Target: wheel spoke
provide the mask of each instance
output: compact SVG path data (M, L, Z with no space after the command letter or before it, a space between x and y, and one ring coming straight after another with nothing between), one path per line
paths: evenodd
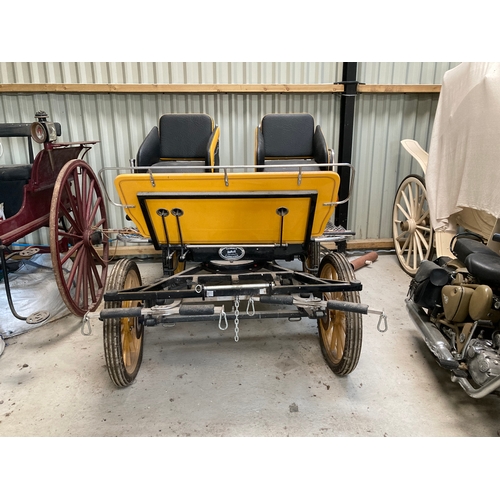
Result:
M420 257L420 261L424 260L423 259L423 252L421 242L419 236L420 236L418 232L415 232L414 235L415 242L416 246L415 257L415 262L416 264L417 254L418 251L418 256Z
M78 232L82 232L83 228L82 224L81 215L79 211L79 204L74 192L75 187L74 174L73 177L73 187L68 179L67 183L64 186L70 207L73 219L73 226ZM61 207L64 207L64 204L61 204Z
M61 259L61 264L63 265L76 254L78 254L78 252L81 248L83 245L83 241L79 241L74 245L71 246Z
M411 242L411 235L409 235L405 240L404 244L401 248L401 252L403 253ZM410 249L409 251L411 251ZM410 246L411 248L411 245Z
M408 212L406 212L404 208L398 202L397 206L402 213L406 219L406 220L411 219L411 217Z

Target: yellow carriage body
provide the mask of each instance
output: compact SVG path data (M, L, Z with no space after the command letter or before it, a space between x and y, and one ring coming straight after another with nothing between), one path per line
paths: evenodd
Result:
M184 173L144 173L120 174L115 179L115 186L127 214L143 236L151 238L156 247L167 244L174 245L230 245L303 244L313 238L321 236L334 211L334 204L337 200L340 177L334 171L193 173L188 171Z

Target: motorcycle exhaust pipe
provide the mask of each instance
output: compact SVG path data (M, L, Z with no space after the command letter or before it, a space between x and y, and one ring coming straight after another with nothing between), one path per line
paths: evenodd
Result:
M448 342L435 325L430 323L424 311L419 307L410 299L406 299L406 307L410 318L421 333L428 347L435 356L442 367L451 370L458 369L459 363L452 355L450 351L450 346Z

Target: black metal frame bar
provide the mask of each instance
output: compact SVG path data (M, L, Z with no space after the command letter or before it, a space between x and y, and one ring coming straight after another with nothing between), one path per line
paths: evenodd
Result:
M340 163L351 163L353 142L355 101L356 101L358 81L357 80L357 62L344 62L343 67L342 82L337 82L344 84L344 91L341 95L340 118L339 145L339 154L338 159ZM344 167L339 167L338 171L340 178L339 199L344 199L350 191L350 173L348 168ZM335 224L343 227L347 227L348 208L348 201L347 203L337 206L335 213Z
M263 268L256 272L238 273L227 272L223 273L207 272L207 267L201 264L180 273L162 279L152 284L125 290L109 291L104 295L104 302L143 301L147 307L163 303L167 300L185 299L187 298L208 301L219 298L243 296L280 296L296 294L313 294L317 296L327 292L338 292L361 291L362 287L361 282L357 281L348 282L323 279L309 274L291 270L268 262Z

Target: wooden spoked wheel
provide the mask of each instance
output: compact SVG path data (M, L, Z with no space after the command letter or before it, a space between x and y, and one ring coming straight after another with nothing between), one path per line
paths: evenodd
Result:
M95 311L101 302L105 289L109 251L107 216L104 200L96 175L88 164L76 158L66 163L57 177L52 196L50 218L50 242L52 262L57 285L65 304L73 314L83 317L87 312Z
M430 218L425 181L422 177L415 175L409 175L401 183L396 194L393 207L393 241L398 260L403 270L411 276L415 276L417 270L421 262L430 258L432 253L433 231L430 222Z
M125 387L131 384L136 377L142 362L144 331L144 325L140 323L138 317L126 317L122 318L105 319L103 323L103 336L105 357L109 375L114 384L119 387ZM139 270L136 263L129 259L120 259L113 267L108 280L108 289L120 291L141 286L142 282ZM120 302L105 302L105 309L114 308L128 308L142 306L141 301L122 301Z
M347 375L355 369L359 360L362 342L362 319L360 313L347 312L332 310L327 310L324 317L318 320L318 327L320 344L323 355L327 363L334 373L341 375ZM334 252L326 255L322 260L320 264L318 276L324 279L339 281L350 281L355 279L354 273L350 264L344 254ZM358 303L360 302L359 292L328 292L323 294L323 300L337 300Z

